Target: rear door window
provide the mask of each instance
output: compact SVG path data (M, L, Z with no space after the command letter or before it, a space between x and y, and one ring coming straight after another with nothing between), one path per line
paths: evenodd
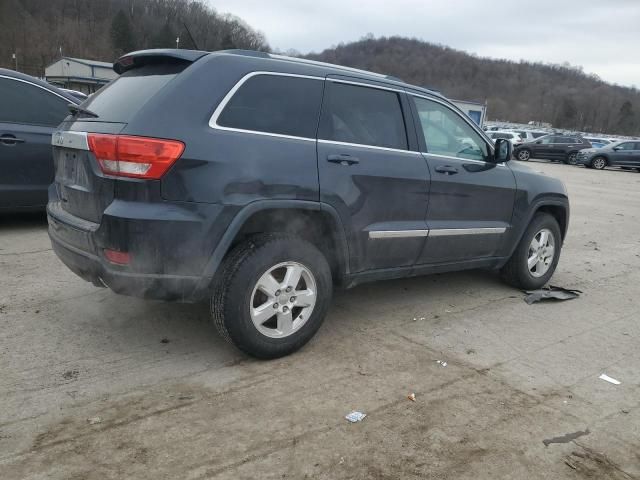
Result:
M398 93L392 91L369 87L346 84L329 81L327 85L319 134L319 138L326 140L406 150L408 146L403 114Z
M69 113L67 105L71 102L46 89L30 83L7 78L0 78L0 102L2 106L0 110L0 122L49 126L56 127Z
M187 66L183 64L156 64L144 66L130 70L108 84L93 95L81 105L99 115L96 119L82 117L82 121L103 121L128 123L137 112L156 94L182 71Z
M324 80L292 76L274 75L263 75L254 76L245 81L225 106L216 122L218 126L243 130L315 139L322 96Z

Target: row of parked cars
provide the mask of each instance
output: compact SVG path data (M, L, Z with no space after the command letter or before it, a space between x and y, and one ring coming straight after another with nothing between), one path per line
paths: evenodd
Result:
M502 130L494 131L490 130L485 133L492 139L505 139L512 143L515 158L522 161L527 161L532 158L552 160L574 165L583 165L588 168L603 169L608 166L615 166L625 168L635 168L640 170L640 141L634 140L623 140L598 137L590 137L573 134L553 133L525 130Z

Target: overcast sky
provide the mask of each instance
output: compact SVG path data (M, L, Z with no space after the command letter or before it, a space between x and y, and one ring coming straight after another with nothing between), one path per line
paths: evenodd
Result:
M401 35L441 44L482 56L581 65L587 73L595 73L607 81L640 88L640 0L532 0L528 1L478 0L373 0L364 1L342 0L207 0L218 12L235 14L265 34L272 48L282 50L295 49L303 53L318 52L342 42L354 41L369 33L379 36Z

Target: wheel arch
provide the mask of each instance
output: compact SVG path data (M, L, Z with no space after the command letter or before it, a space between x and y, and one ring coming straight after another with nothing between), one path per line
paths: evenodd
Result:
M537 201L529 208L528 213L523 222L519 224L517 234L512 238L513 242L504 261L500 263L499 267L503 266L513 254L523 237L529 224L530 224L536 214L541 213L547 213L554 217L560 226L562 243L564 242L568 229L570 214L569 202L566 199L562 200L558 198L542 198Z
M296 200L265 200L251 203L240 210L235 216L229 225L204 268L202 289L209 287L225 255L239 243L250 235L260 233L288 233L297 235L316 246L326 257L330 265L334 281L341 282L343 278L349 274L348 249L345 231L337 213L331 206L319 202Z
M569 215L568 209L565 205L559 204L549 203L551 204L543 204L538 207L534 212L529 221L530 222L536 214L540 212L549 214L556 219L560 228L563 243L568 229Z

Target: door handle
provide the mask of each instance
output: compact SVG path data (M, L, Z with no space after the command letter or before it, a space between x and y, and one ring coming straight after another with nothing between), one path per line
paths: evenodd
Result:
M443 173L448 175L452 175L458 173L458 169L454 167L449 165L444 165L446 166L437 166L435 169L436 172Z
M327 156L327 161L333 163L339 164L345 166L350 166L359 163L359 159L350 155L346 154L333 154Z
M0 143L11 146L12 145L14 145L18 143L25 143L25 139L18 138L10 134L5 134L0 136Z

